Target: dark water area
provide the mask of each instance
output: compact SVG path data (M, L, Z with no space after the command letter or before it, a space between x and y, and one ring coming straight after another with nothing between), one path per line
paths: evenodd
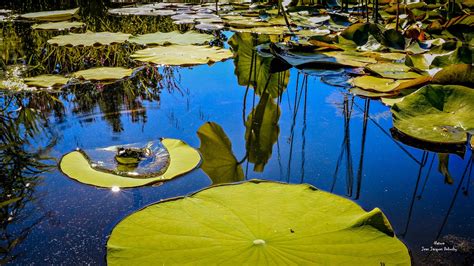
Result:
M105 264L107 238L115 224L123 218L147 205L164 199L186 195L212 185L212 180L200 169L159 185L114 191L78 183L62 174L57 165L61 156L77 148L90 149L128 143L144 143L164 137L180 139L197 148L200 142L196 132L207 120L219 124L228 136L237 159L244 159L246 152L245 121L249 113L262 99L251 90L246 94L246 86L238 85L234 60L191 67L144 67L135 78L110 84L92 84L70 87L60 92L24 92L14 95L0 92L0 106L8 108L11 99L41 111L32 119L43 126L23 143L2 135L16 150L15 156L4 153L3 157L12 156L11 164L2 167L0 190L3 199L12 193L21 198L11 207L1 208L0 247L0 264ZM289 82L281 96L273 100L281 112L273 129L280 129L272 148L262 172L255 171L254 165L246 161L242 164L246 179L262 179L293 183L307 183L355 201L367 211L379 207L388 218L397 236L408 246L415 264L433 265L446 259L472 266L474 255L460 252L426 252L437 243L455 239L459 245L474 245L473 154L469 148L462 154L444 155L414 147L394 138L391 132L392 124L390 109L379 101L361 98L348 93L346 89L325 84L318 75L309 75L294 68L289 71ZM12 39L3 68L19 66L42 46L36 43L49 36L33 37L29 25L3 23L2 40ZM13 8L20 12L67 8L92 3L105 7L113 3L94 1L10 1L0 4L0 8ZM42 70L32 70L24 74L66 72L64 63L58 71L54 64ZM449 156L449 176L442 173L440 159ZM82 10L83 21L89 25L97 23L98 15L86 17ZM26 118L17 131L26 133L32 122ZM162 29L174 30L167 22L160 21ZM50 158L37 165L37 155ZM132 25L128 31L135 34L142 30ZM229 38L235 33L223 32ZM125 67L134 64L125 60Z

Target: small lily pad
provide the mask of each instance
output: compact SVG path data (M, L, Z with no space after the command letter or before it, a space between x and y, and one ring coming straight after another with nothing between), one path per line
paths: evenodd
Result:
M184 174L192 170L199 165L201 159L199 152L182 141L174 139L163 139L162 143L168 151L170 160L168 168L162 175L148 178L134 178L117 175L110 173L97 170L91 167L89 162L82 152L78 151L74 151L64 155L59 164L60 169L65 175L82 183L100 187L105 187L109 188L116 187L137 187L171 179Z
M220 185L205 189L190 196L163 201L145 208L125 218L112 231L107 243L107 264L112 265L128 264L141 265L150 263L164 265L172 264L215 265L221 264L236 265L278 265L292 263L296 264L351 265L379 265L381 261L389 265L410 265L410 258L407 247L395 237L390 223L380 209L376 208L368 213L355 203L342 197L319 190L307 184L298 185L256 180L252 180L244 183Z
M421 75L417 73L413 72L411 72L411 68L403 64L391 63L379 63L375 64L371 64L366 66L366 69L381 76L385 78L398 79L411 79L420 77Z
M61 46L103 46L120 43L123 43L129 39L130 35L131 34L108 32L88 32L79 34L72 33L65 35L56 36L49 40L48 41L49 44Z
M474 121L473 117L474 109L474 90L467 87L455 85L428 85L405 97L403 101L394 105L391 110L394 118L394 124L395 128L407 135L420 140L436 143L459 144L467 142L467 132L472 132L474 129Z
M400 85L401 81L391 79L374 77L372 76L360 76L362 77L357 77L352 80L352 85L356 86L365 90L368 90L378 92L387 93L392 92Z
M125 78L131 76L133 72L133 69L129 69L120 67L98 67L100 68L95 68L84 70L73 73L74 77L86 80L95 81L100 81L117 80Z
M209 64L225 60L232 57L233 55L231 51L227 49L217 47L185 45L172 45L168 46L162 46L140 50L131 55L131 57L139 61L163 65L184 66L189 66L203 64Z
M39 76L31 77L24 80L27 85L31 87L38 87L45 88L56 87L60 87L68 83L69 79L59 75L41 75Z
M194 44L199 45L205 44L209 42L213 39L213 36L209 34L204 34L192 31L181 33L177 31L176 31L166 33L162 32L158 32L149 34L139 35L135 37L130 37L130 42L139 44L144 45L169 45L173 44L180 45L190 45Z
M46 11L23 14L20 17L27 19L29 19L41 21L63 21L68 20L75 16L78 12L80 8L76 8L74 9L64 10L50 11Z
M74 22L65 21L63 22L53 22L38 24L33 25L31 29L38 30L47 30L64 31L69 30L75 28L80 28L84 26L85 24L81 22L74 21Z

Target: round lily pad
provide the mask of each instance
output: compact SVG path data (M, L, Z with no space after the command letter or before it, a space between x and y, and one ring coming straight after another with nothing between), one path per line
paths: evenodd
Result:
M76 34L72 33L65 35L56 36L49 40L48 41L49 44L61 46L104 46L113 44L122 43L128 40L131 34L108 32L85 32L87 33Z
M391 109L394 119L394 125L396 129L409 136L426 142L453 144L461 144L467 142L467 132L474 132L474 90L467 87L455 85L428 85L407 96L400 102L395 104Z
M401 82L401 81L391 79L381 78L370 76L360 76L362 77L357 77L352 80L352 85L356 86L365 90L369 90L379 92L385 92L385 93L394 91L397 86L399 86Z
M84 26L85 24L81 22L74 21L74 22L65 21L63 22L53 22L38 24L33 25L31 29L38 30L49 30L62 31L69 30L75 28L80 28Z
M199 33L194 31L190 31L183 33L176 31L166 33L162 32L158 32L149 34L140 35L135 37L130 37L130 42L137 43L143 45L168 45L172 44L183 45L190 45L195 44L199 45L204 44L210 42L214 38L213 35Z
M215 186L201 191L190 196L163 201L145 208L125 218L113 230L107 244L107 261L108 265L135 264L220 265L280 265L284 264L307 265L311 264L334 265L410 265L410 256L404 244L394 236L390 223L380 209L376 208L368 213L351 200L319 190L307 184L298 185L256 180L252 180L248 182Z
M162 143L168 151L170 160L168 168L162 175L148 178L135 178L122 176L96 170L92 168L89 162L82 152L78 151L74 151L67 154L60 161L59 166L62 172L69 177L83 183L100 187L137 187L171 179L184 174L192 170L199 165L201 158L199 152L182 141L174 139L163 139Z
M186 45L172 45L168 46L162 46L140 50L131 55L131 57L139 61L165 65L184 66L189 66L203 64L209 64L231 58L233 55L230 50L217 47Z
M133 72L133 69L129 69L120 67L98 67L100 68L95 68L79 71L72 74L74 77L86 80L95 81L117 80L125 78L131 76Z

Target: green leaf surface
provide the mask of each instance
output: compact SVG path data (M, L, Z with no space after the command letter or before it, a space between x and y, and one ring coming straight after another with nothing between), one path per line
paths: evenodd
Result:
M417 139L434 143L461 144L467 142L467 132L474 130L474 119L472 114L474 113L474 90L470 88L456 85L428 85L405 97L403 101L394 105L391 109L394 120L394 126L403 133Z
M69 79L59 75L41 75L39 76L31 77L24 80L27 85L31 87L39 87L43 88L56 87L60 87L68 83Z
M422 77L419 73L411 72L411 68L403 64L395 63L378 63L376 64L371 64L366 66L366 69L381 76L385 78L398 79L410 79Z
M361 77L357 77L352 80L352 85L356 86L365 90L368 90L378 92L386 93L393 92L401 83L401 81L397 80L389 79L385 78L381 78L370 76L359 76Z
M217 124L213 122L208 122L201 126L197 132L199 138L201 142L201 145L199 149L203 158L203 162L201 167L206 174L210 177L214 184L235 182L244 180L244 174L241 165L239 165L232 151L232 144L222 128Z
M446 67L441 70L434 75L432 82L438 84L443 84L450 85L448 84L456 85L460 85L474 87L474 72L472 69L472 65L468 64L455 64Z
M72 74L72 76L80 79L94 81L100 81L117 80L125 78L131 76L133 72L133 69L129 69L120 67L98 67L100 68L95 68L84 70L79 71Z
M59 164L61 171L70 178L89 185L108 188L117 187L127 188L128 187L135 187L147 185L162 181L169 180L186 173L192 170L199 165L201 159L199 152L182 141L174 139L163 139L162 142L165 148L169 151L170 163L166 171L161 176L146 178L134 178L121 176L96 170L92 168L89 162L83 154L79 151L74 151L64 155Z
M88 32L79 34L71 33L66 35L62 35L56 36L49 40L48 41L49 44L61 46L104 46L114 44L123 43L129 39L130 35L131 34L108 32Z
M131 55L132 58L139 61L163 65L180 66L188 66L204 64L210 64L231 58L233 55L231 51L223 48L206 46L182 45L171 45L169 46L160 46L137 51Z
M49 30L62 31L69 30L75 28L81 28L86 25L82 22L75 21L73 22L67 21L64 21L60 22L53 22L38 24L34 24L31 29L38 30Z
M80 8L76 8L74 9L64 10L48 11L36 12L23 14L19 16L26 19L29 19L41 21L62 21L70 19L75 16L78 12Z
M402 242L395 237L389 222L379 208L367 212L350 200L319 190L307 184L297 185L254 180L245 183L214 186L187 197L168 200L147 207L125 218L113 230L107 244L107 265L129 264L134 265L152 264L157 265L281 265L285 264L306 265L312 264L331 265L410 265L410 257L407 249Z
M213 36L209 34L204 34L193 31L189 31L184 33L181 33L178 31L163 33L165 32L159 32L141 35L135 36L130 38L130 42L139 44L144 45L169 45L173 44L180 45L199 45L206 44L212 40Z

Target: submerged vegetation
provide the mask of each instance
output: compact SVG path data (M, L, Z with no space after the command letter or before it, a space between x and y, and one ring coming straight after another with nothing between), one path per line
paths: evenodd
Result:
M131 214L116 225L107 241L107 263L191 263L206 264L225 263L278 264L282 263L365 264L409 264L420 259L411 257L407 248L397 237L404 238L409 228L416 197L420 200L436 159L445 184L458 184L445 219L435 239L440 239L460 189L468 195L473 165L474 133L474 87L473 56L474 18L471 1L351 1L277 1L246 3L143 3L123 5L113 1L62 1L59 8L48 1L28 1L0 4L0 15L0 156L2 163L0 206L2 219L0 250L0 264L15 260L15 249L44 217L34 217L28 227L11 233L9 228L37 202L35 190L45 173L55 171L92 188L105 188L118 193L122 188L155 187L173 182L199 167L209 178L214 186L180 198L166 199ZM200 140L199 151L174 136L156 136L146 145L131 142L119 145L79 146L74 151L53 152L55 159L49 157L57 139L50 126L65 120L67 108L81 118L79 123L92 124L98 111L114 133L124 132L121 114L128 113L133 123L147 122L145 102L161 102L162 92L185 96L191 93L180 85L180 71L189 68L217 64L231 59L233 63L235 78L243 90L241 120L242 146L234 145L225 128L200 112L195 138ZM357 201L361 197L368 125L370 121L419 167L405 229L394 230L385 215L377 207L368 213L352 201L333 195L339 173L345 173L346 197ZM286 183L306 183L305 163L316 164L305 160L307 124L316 119L308 115L309 90L308 81L311 76L336 89L341 99L335 106L343 117L343 139L328 193L305 184L296 185L256 180L242 182L268 170L271 159L276 157L280 166L280 180L286 175ZM358 114L362 119L359 161L354 164L351 146L351 119ZM301 176L292 176L297 123L301 123ZM384 105L392 129L386 130L369 111L378 101ZM449 165L451 154L466 158L461 177L454 177ZM280 140L287 138L288 167L281 167ZM422 150L421 159L412 154L408 146ZM285 114L282 107L286 96L290 113ZM289 136L280 136L284 127L289 127ZM426 171L426 178L422 186L419 182ZM290 118L288 123L281 123L285 115ZM185 111L190 112L189 99ZM249 175L249 163L254 166Z

